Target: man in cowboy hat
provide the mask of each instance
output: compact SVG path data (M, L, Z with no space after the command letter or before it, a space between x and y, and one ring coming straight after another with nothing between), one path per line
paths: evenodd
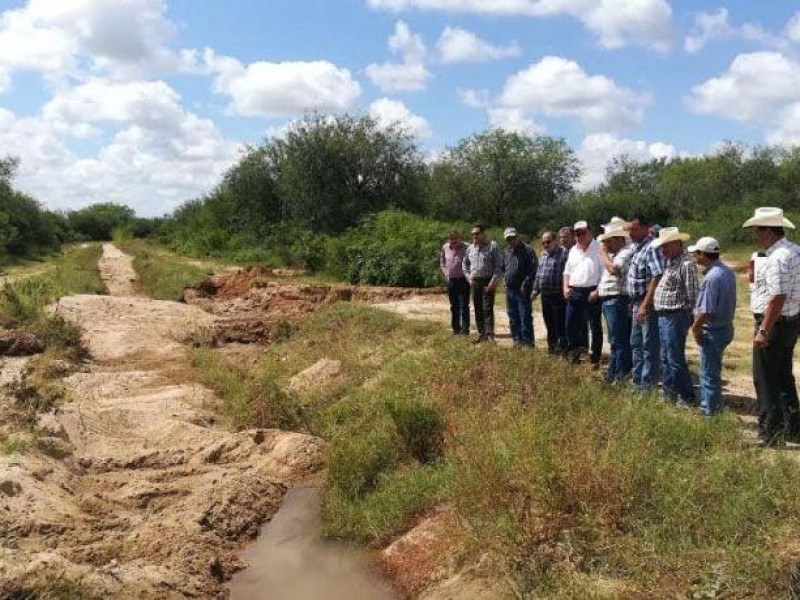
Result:
M800 247L785 238L785 228L795 228L779 208L761 207L755 210L755 214L742 225L746 228L753 228L756 241L767 255L762 268L757 269L751 296L751 307L755 320L755 332L753 342L753 378L759 405L759 444L763 446L782 446L787 439L798 439L798 397L792 369L793 354L800 327Z
M567 301L566 320L567 345L568 354L573 362L578 362L582 353L588 349L589 333L587 329L591 328L592 337L590 361L593 365L599 365L602 351L602 330L600 312L596 291L603 270L599 254L599 244L593 237L586 221L575 222L574 228L576 243L570 250L563 274L563 292Z
M632 383L638 390L651 390L658 384L660 365L660 347L657 316L652 309L652 302L656 287L662 273L662 257L659 249L652 246L653 236L649 232L648 221L643 215L635 214L628 219L626 230L632 241L632 253L626 281L626 289L630 298L632 319L631 339L632 357Z
M610 382L620 381L630 374L632 363L630 341L631 326L630 299L625 288L625 282L632 252L632 247L628 242L625 230L626 221L618 217L613 217L609 223L603 226L605 232L597 238L600 243L600 257L604 268L597 292L606 322L610 348L610 356L605 379Z
M695 317L691 332L700 350L700 412L705 416L710 416L722 410L723 406L721 378L722 358L725 349L733 339L734 331L733 323L736 307L736 279L732 270L719 260L720 246L717 240L711 237L703 237L687 249L693 254L698 265L704 268L704 279L699 292L694 313Z
M519 347L532 347L534 343L534 338L532 316L532 284L536 275L537 263L536 255L532 248L518 239L516 228L510 227L505 229L504 236L507 245L504 251L503 270L505 279L507 312L509 319L510 330L514 346Z
M698 289L696 264L693 259L684 249L683 242L689 239L689 235L679 231L677 227L665 227L660 230L658 238L652 244L661 250L664 258L664 270L654 293L654 308L658 317L659 335L664 363L662 390L666 399L676 402L680 406L689 406L695 403L695 394L685 355L686 338L693 321L693 311L696 301Z

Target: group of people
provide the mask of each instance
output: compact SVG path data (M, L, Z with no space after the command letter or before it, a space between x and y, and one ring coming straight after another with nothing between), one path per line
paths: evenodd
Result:
M464 244L458 231L451 231L440 253L440 265L447 282L453 334L470 335L470 297L478 333L475 343L494 340L494 296L500 281L504 281L511 336L515 347L534 346L532 304L539 298L547 333L547 351L580 363L587 354L589 362L599 368L603 343L602 318L605 322L610 350L605 379L614 385L629 379L636 390L647 391L661 387L662 398L684 408L699 405L700 414L710 417L723 409L721 370L723 355L734 334L737 289L735 273L720 258L720 244L712 237L702 237L687 247L690 236L675 227L653 227L642 214L611 218L596 239L586 221L541 234L541 255L520 239L515 228L504 229L505 248L489 239L481 223L471 228L472 244ZM751 228L760 250L751 263L751 310L754 321L753 348L753 378L759 405L759 445L772 446L800 440L800 408L791 364L800 326L800 247L785 238L785 230L795 228L779 208L761 207L742 227ZM686 359L686 341L690 333L700 350L699 403ZM703 271L702 285L698 280L698 268Z

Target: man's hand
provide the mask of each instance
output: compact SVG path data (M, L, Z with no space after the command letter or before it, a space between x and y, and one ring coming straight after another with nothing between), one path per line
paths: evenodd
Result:
M496 286L496 282L492 281L486 286L487 291L491 292L495 290Z
M642 323L646 321L649 313L649 305L641 304L635 316L638 323Z
M695 341L698 346L702 345L703 336L703 332L701 328L692 327L692 334Z
M568 300L569 299L573 296L573 292L572 292L571 288L567 288L563 290L563 292L564 298Z
M599 294L597 290L590 292L588 299L590 303L597 303L599 299Z
M766 334L763 329L759 329L756 333L753 340L753 345L757 348L766 348L769 344L769 340Z
M469 276L468 281L470 287L475 287L475 282L473 278Z
M540 294L541 293L537 290L532 292L530 297L532 302L536 300Z

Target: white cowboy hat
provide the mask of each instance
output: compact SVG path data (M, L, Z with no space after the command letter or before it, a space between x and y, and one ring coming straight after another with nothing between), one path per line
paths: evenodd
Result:
M681 241L681 242L689 240L691 236L686 233L681 233L677 227L664 227L659 230L659 235L650 245L654 247L659 247L667 243L675 241Z
M603 229L607 231L609 227L613 229L619 228L623 228L627 225L627 221L618 216L614 216L608 223L603 225Z
M625 231L624 226L619 226L613 227L609 224L603 226L605 230L604 233L598 236L597 239L600 242L610 239L614 237L618 237L627 238L627 232Z
M743 224L743 228L752 227L782 227L795 229L794 224L783 216L783 210L775 207L760 207L755 209L754 216L749 219Z

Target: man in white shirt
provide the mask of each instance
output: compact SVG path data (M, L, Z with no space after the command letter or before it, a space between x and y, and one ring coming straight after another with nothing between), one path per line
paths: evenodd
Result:
M764 447L781 446L789 439L798 440L799 406L795 380L792 370L794 349L800 330L800 247L785 238L784 228L795 228L779 208L762 207L755 210L754 216L745 222L743 227L753 227L756 241L766 255L763 265L756 272L751 297L751 308L755 321L755 331L753 341L753 377L759 408L759 444Z
M600 309L596 291L603 271L598 242L592 237L590 229L586 221L578 221L573 228L577 242L570 250L564 271L563 281L564 295L567 301L566 318L567 344L567 356L574 362L578 362L582 353L587 352L589 345L589 327L591 327L592 339L590 362L599 367L603 342Z

